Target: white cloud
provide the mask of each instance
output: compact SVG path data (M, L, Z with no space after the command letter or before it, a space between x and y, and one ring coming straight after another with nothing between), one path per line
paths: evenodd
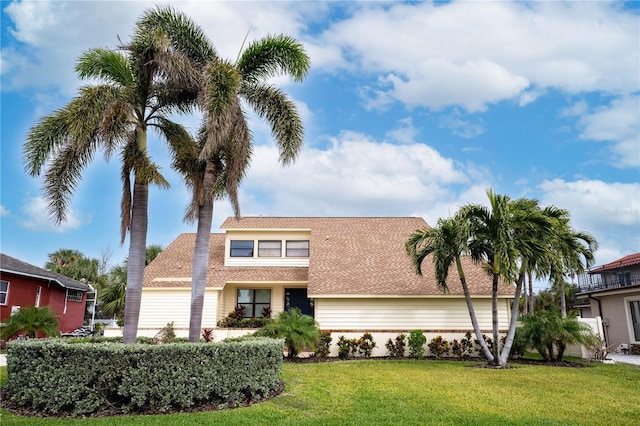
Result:
M612 142L613 163L621 167L640 167L640 96L630 96L614 100L610 105L601 108L591 113L582 116L578 122L581 129L580 138L587 140Z
M90 218L81 219L76 211L70 209L67 215L67 220L61 223L56 225L48 214L48 205L46 201L43 197L34 197L27 200L22 209L22 213L24 217L19 223L23 228L33 231L44 231L61 233L78 228L84 224L91 222Z
M331 49L331 53L317 58L329 57L330 61L314 65L337 71L342 66L335 60L335 46L341 46L344 64L357 65L362 73L384 77L379 87L369 89L367 103L384 104L395 98L409 106L424 106L438 108L447 105L458 105L472 111L482 110L489 104L508 99L517 99L521 105L526 105L548 89L558 89L570 93L600 91L615 94L633 93L639 89L640 55L637 15L608 2L453 2L436 6L429 2L415 4L399 3L387 4L365 3L348 18L329 27L317 44Z
M294 165L282 169L278 164L277 150L270 146L257 146L247 178L242 184L243 192L254 194L253 199L242 199L243 214L334 216L382 216L393 215L406 216L414 214L435 203L455 197L451 188L468 183L469 179L462 167L451 160L443 157L431 147L419 143L396 145L371 140L367 135L351 132L344 132L332 139L332 145L326 150L310 148L304 149Z
M459 109L455 108L452 112L441 116L438 127L450 129L454 135L459 136L466 139L470 139L480 135L480 134L484 133L485 129L482 120L478 120L474 123L470 120L464 119L464 114Z
M8 210L5 206L1 205L0 206L0 217L5 217L10 215L11 214L10 210Z
M542 193L540 200L543 205L552 205L569 210L574 228L592 233L599 240L600 248L597 254L597 262L601 264L613 260L617 257L636 252L640 246L640 183L609 183L597 180L579 180L571 182L560 179L541 182L539 189Z
M418 129L414 127L412 117L407 117L398 121L397 126L393 129L387 132L386 136L392 140L401 143L414 143L419 133Z

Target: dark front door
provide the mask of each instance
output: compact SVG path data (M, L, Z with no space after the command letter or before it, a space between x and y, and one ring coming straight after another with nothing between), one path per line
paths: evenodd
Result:
M285 288L285 309L288 311L294 308L298 308L304 314L309 316L314 317L314 310L313 301L307 297L307 288Z

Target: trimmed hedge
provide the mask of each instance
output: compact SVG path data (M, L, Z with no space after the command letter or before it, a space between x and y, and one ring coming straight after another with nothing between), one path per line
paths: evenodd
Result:
M69 344L60 339L33 340L8 343L7 370L8 374L7 387L13 400L23 406L31 406L52 414L69 413L74 416L88 414L115 407L125 413L143 409L166 411L173 408L186 408L203 402L212 402L222 407L260 398L278 387L283 358L283 340L255 338L242 341L201 344L181 343L154 345L107 343Z

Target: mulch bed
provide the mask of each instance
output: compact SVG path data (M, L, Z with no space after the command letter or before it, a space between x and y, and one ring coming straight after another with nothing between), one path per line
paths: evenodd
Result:
M0 407L16 415L32 417L72 418L69 412L54 415L35 408L19 406L11 399L7 388L1 388L0 393ZM215 403L205 403L195 406L165 411L160 411L152 409L141 410L129 413L129 415L142 415L188 413L214 411L222 409ZM557 362L545 362L541 360L525 359L516 359L509 362L508 368L515 368L518 364L576 368L586 368L588 364L564 361ZM229 406L223 409L243 407L268 400L281 394L285 386L284 382L280 382L279 386L263 398L256 400L248 400L233 406ZM315 363L340 362L345 360L335 357L323 358L307 357L286 360L287 363ZM81 417L107 417L123 415L122 410L116 406ZM458 358L445 358L446 361L470 361L479 362L471 368L498 369L502 368L486 364L483 358L462 359ZM387 357L373 357L369 358L360 357L346 359L350 361L365 360L395 360L399 358ZM432 357L425 357L424 360L436 360Z

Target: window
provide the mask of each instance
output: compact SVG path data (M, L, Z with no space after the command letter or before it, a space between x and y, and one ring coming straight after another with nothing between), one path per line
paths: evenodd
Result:
M617 274L619 286L626 286L631 285L631 275L630 271L625 273L619 273Z
M237 289L237 305L240 307L244 307L244 317L248 318L263 317L263 310L270 309L271 289Z
M254 242L251 240L232 240L230 248L230 257L253 257L253 252Z
M640 300L634 301L629 301L629 308L631 316L632 328L633 334L635 341L640 342Z
M66 296L66 300L68 301L81 302L83 296L81 290L67 289Z
M301 240L297 241L293 240L294 241L286 241L286 257L309 257L309 240Z
M8 295L9 282L1 279L0 284L0 304L4 305L7 303Z
M34 305L35 307L39 307L40 305L41 289L43 288L40 286L38 286L36 290L35 304Z
M282 241L258 241L258 257L281 257L282 253L281 246L282 248Z

